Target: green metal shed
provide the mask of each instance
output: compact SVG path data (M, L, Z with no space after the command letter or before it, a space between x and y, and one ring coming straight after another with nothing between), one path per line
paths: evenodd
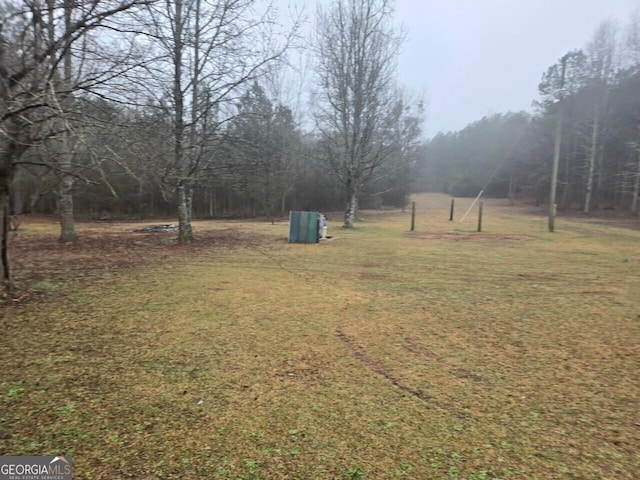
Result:
M290 211L289 220L289 243L317 243L319 240L319 212L294 211Z

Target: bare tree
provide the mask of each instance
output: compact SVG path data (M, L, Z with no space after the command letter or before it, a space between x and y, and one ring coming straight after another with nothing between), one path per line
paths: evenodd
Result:
M637 8L632 14L627 28L626 37L626 56L628 63L627 67L636 75L640 74L640 8ZM636 112L634 118L635 124L633 130L633 140L629 143L632 153L636 160L635 165L632 161L630 176L633 180L631 211L640 213L639 202L640 204L640 112Z
M555 228L556 200L558 171L559 167L563 134L563 123L565 96L573 94L584 85L585 55L581 50L568 52L558 62L550 67L544 75L538 89L543 96L543 101L537 105L542 106L553 107L557 113L551 179L548 224L549 231L553 232Z
M69 114L72 101L71 88L73 83L72 72L72 49L68 40L63 46L62 59L62 73L57 63L61 58L50 57L51 84L49 104L57 108L59 115L52 120L53 135L47 140L59 167L58 204L58 211L60 219L60 242L75 242L77 238L75 227L73 205L73 192L74 178L71 173L73 160L73 142L72 133L69 123ZM61 6L56 4L55 0L47 0L47 17L46 32L49 43L54 41L58 28L59 19L55 12L59 9L63 20L61 34L68 36L72 26L72 18L74 14L74 2L70 0L64 0Z
M607 88L615 69L616 36L616 26L610 21L605 21L600 24L586 48L590 81L593 94L593 114L588 165L584 206L584 212L588 213L591 207L594 183L594 176L596 172L596 160L601 144L600 139L602 127L601 121L606 102Z
M296 28L279 38L274 30L274 9L269 5L259 13L251 0L178 0L150 5L147 13L151 44L150 48L157 58L151 63L149 82L157 106L170 116L173 126L173 152L166 160L164 180L174 188L177 196L179 229L179 241L187 242L193 239L191 224L193 189L203 173L210 157L221 125L227 122L233 114L233 102L239 94L239 88L265 73L270 64L282 58L295 32Z
M3 213L0 228L2 234L0 272L6 286L11 284L7 235L10 187L12 179L24 153L29 149L41 145L48 139L60 137L67 128L65 117L71 107L69 100L75 92L86 92L103 85L118 73L107 68L114 65L96 61L71 83L71 58L75 47L86 54L85 42L93 31L103 30L118 31L118 18L143 0L95 0L91 1L51 0L0 0L0 209ZM69 157L65 157L61 165L43 162L47 166L62 172L62 190L70 190L71 186L66 168ZM96 32L94 59L106 60L103 44ZM69 154L68 145L63 145L65 155ZM70 230L71 238L76 234Z
M380 130L379 135L386 149L386 159L377 169L362 192L362 199L373 200L373 204L378 206L384 203L404 208L414 187L413 176L414 176L416 156L422 131L422 126L424 119L424 102L401 90L397 90Z
M640 68L640 6L630 15L630 20L627 26L624 45L625 59L630 67L635 68Z
M394 99L397 58L404 36L395 29L391 22L393 7L393 0L334 0L328 9L319 8L317 17L316 38L318 89L316 96L316 123L321 133L327 162L344 187L347 199L344 227L353 227L362 190L374 173L388 158L391 151L383 140L384 136L379 134L385 123L385 117L390 114Z

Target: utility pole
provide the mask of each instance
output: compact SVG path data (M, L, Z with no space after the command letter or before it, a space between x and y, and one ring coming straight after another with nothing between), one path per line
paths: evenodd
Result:
M561 72L560 93L558 105L558 115L556 127L553 163L551 180L551 184L548 226L549 232L554 232L555 226L556 204L556 194L559 163L561 147L564 104L564 88L566 68L566 64L568 55L564 55L561 60Z

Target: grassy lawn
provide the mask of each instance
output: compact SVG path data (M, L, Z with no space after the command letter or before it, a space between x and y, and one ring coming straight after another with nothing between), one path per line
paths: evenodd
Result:
M139 249L140 263L87 277L79 255L63 283L39 280L47 298L2 310L0 346L0 455L72 454L75 478L82 479L493 479L636 479L640 466L640 231L559 217L555 234L546 233L546 220L493 201L485 201L484 236L476 236L474 213L463 224L448 221L448 197L417 196L418 212L415 235L408 234L409 213L372 214L351 232L329 223L334 240L317 245L287 245L287 223L195 222L196 236L209 232L214 240L183 248L167 240L147 249L144 239L130 245ZM16 242L43 237L55 239L55 225L26 222ZM129 231L137 226L85 224L78 229L88 239ZM66 258L65 248L50 244L51 255ZM458 219L471 200L460 200Z

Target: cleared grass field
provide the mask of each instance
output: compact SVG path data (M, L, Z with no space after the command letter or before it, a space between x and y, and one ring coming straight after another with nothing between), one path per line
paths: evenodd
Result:
M71 277L53 286L44 301L3 310L0 344L0 455L72 454L75 478L110 479L497 479L637 479L640 466L640 231L559 218L555 234L546 233L546 220L492 201L485 202L484 236L475 235L475 219L448 223L449 199L442 195L417 196L418 211L415 235L408 234L409 212L372 215L351 232L329 224L334 240L317 245L287 245L287 223L196 222L195 232L215 239L185 248L160 242L137 267L120 268L80 281ZM82 225L79 232L89 239L132 230L132 224L101 226ZM55 236L54 225L26 224L17 241Z

